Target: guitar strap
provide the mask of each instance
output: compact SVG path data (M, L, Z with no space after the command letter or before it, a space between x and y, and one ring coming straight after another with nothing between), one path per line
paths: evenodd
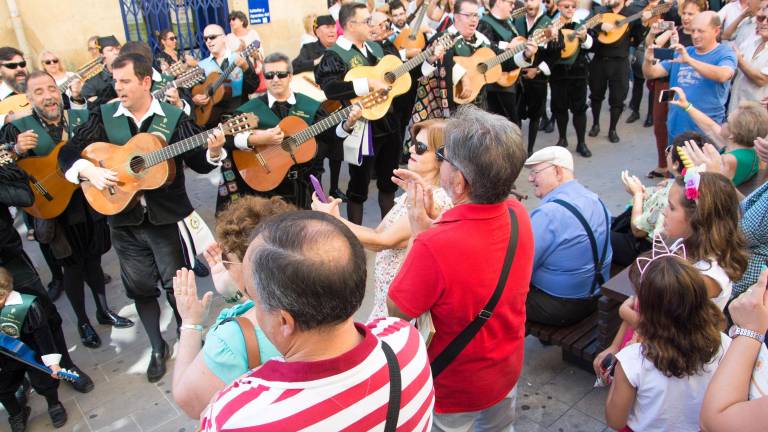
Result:
M127 117L123 115L114 117L120 103L114 101L113 103L105 104L100 107L103 122L109 142L116 145L123 145L133 137ZM147 132L159 134L165 139L166 144L170 144L170 140L172 136L182 112L181 110L167 103L160 102L163 111L166 116L154 115Z
M487 24L492 27L495 32L500 36L502 41L508 42L515 36L517 36L517 32L513 25L512 20L508 19L503 24L488 14L489 15L484 15L481 21Z
M371 65L367 58L359 51L351 46L349 50L345 50L336 43L329 49L339 55L346 66L350 69L360 66L371 66ZM382 48L378 43L372 42L366 42L365 45L368 52L372 54L375 58L380 59L385 55Z

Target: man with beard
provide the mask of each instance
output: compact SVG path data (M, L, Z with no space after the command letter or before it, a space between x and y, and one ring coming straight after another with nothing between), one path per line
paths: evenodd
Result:
M87 80L83 86L81 93L89 102L97 106L108 102L117 97L114 88L114 80L112 74L112 63L119 54L120 50L120 44L114 36L108 36L97 38L97 45L100 55L104 58L103 62L105 67L99 74Z
M299 73L313 71L314 67L318 65L325 51L335 43L337 38L336 28L336 24L331 15L323 15L315 18L313 25L313 30L318 40L314 42L306 44L302 46L298 56L292 61L292 65L294 73Z
M57 260L63 267L63 287L78 320L78 331L84 346L97 349L102 343L86 314L83 283L87 282L96 301L98 323L111 325L117 328L131 327L133 323L111 311L106 300L104 275L101 266L101 255L111 248L106 218L92 210L85 200L81 190L77 188L64 212L53 221L41 221L55 226L53 238L40 241L48 244ZM64 110L61 94L53 78L45 71L34 71L28 78L26 95L33 109L32 114L5 125L0 131L0 142L15 143L15 152L21 156L47 156L59 142L67 140L76 128L87 120L88 112L84 110Z
M27 69L27 63L24 58L22 52L12 47L0 47L0 74L2 77L2 83L0 83L0 101L4 100L11 96L24 94L26 89ZM27 114L19 112L18 113L0 114L0 125Z
M145 191L135 204L109 218L111 238L120 263L122 280L128 297L134 300L137 312L153 348L146 376L150 382L157 382L166 372L165 362L170 354L170 348L163 339L160 328L160 312L158 282L160 282L176 318L177 332L182 329L172 288L172 279L178 269L186 265L177 223L190 214L193 209L185 188L185 165L200 173L208 173L218 166L227 153L223 150L224 138L220 131L216 131L207 139L207 152L203 147L191 150L170 160L176 174L172 181L159 188ZM138 53L120 55L112 64L118 101L102 105L97 110L92 110L88 119L62 149L59 155L59 165L68 180L79 184L83 178L99 190L117 186L117 173L80 158L81 151L94 142L107 142L122 146L133 136L140 132L160 134L169 145L194 136L201 131L183 111L169 104L157 101L150 93L152 69L150 62Z

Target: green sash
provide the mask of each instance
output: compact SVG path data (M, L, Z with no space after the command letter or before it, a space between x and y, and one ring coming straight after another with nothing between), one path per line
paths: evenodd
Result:
M34 151L34 155L39 156L44 156L49 154L57 144L48 133L45 128L36 117L29 115L13 121L12 123L20 132L24 132L30 130L34 131L38 136L38 143ZM68 123L68 128L67 133L70 138L73 135L74 129L84 123L88 117L88 110L67 110Z
M152 83L151 92L154 92L158 90L168 83L173 81L175 78L172 76L164 74L161 74L161 80L159 81L154 81L153 79Z
M551 19L545 14L540 16L531 29L527 31L527 16L523 16L519 17L514 20L515 27L519 35L524 35L527 37L531 35L536 30L548 27L551 23Z
M19 338L21 334L22 328L28 312L32 304L36 299L35 295L21 294L22 303L17 305L7 305L0 310L0 331L9 336L15 338Z
M473 55L475 51L481 47L485 47L489 46L485 43L480 44L476 47L470 44L463 38L459 38L453 47L454 55L462 57L468 57ZM475 38L479 37L480 32L476 32Z
M249 101L235 110L239 113L254 113L259 119L258 129L268 129L277 126L281 119L258 97ZM309 97L299 93L295 93L296 102L289 110L289 115L300 117L309 125L313 124L317 112L321 105L321 103Z
M329 49L339 55L349 69L359 66L371 66L367 58L360 53L357 49L353 49L351 46L349 50L342 49L338 44L335 44ZM384 52L382 48L378 43L372 42L366 42L366 46L369 50L377 59L381 59L384 55Z
M492 27L495 32L500 36L502 41L508 42L515 36L517 36L517 32L515 31L513 22L511 19L507 19L505 22L507 26L502 25L497 19L493 18L490 14L485 14L481 20L483 22L487 24Z
M115 117L114 115L119 106L120 102L107 103L100 107L103 123L110 143L117 145L124 145L132 136L127 116L121 116ZM147 132L150 133L158 133L169 143L182 112L180 109L164 102L160 102L163 111L166 116L154 115L152 122Z

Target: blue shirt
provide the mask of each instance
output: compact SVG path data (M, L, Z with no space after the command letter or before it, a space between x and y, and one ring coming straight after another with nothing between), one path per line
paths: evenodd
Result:
M606 221L605 212L597 195L587 189L576 180L571 180L557 187L544 197L540 206L531 212L531 219L534 236L535 252L533 267L532 285L553 296L564 298L581 298L590 297L595 293L590 293L595 274L595 266L591 247L587 233L574 215L564 207L552 201L559 199L571 204L582 214L592 228L597 243L599 258L609 232L608 226L610 219ZM612 256L610 241L608 243L602 274L606 281L610 278L610 268Z
M209 370L226 384L229 384L248 371L246 346L242 331L236 321L230 321L220 325L223 320L240 316L253 307L253 302L249 300L247 302L223 309L217 318L215 327L206 336L202 352L205 363ZM262 364L273 358L281 356L281 355L259 327L254 325L259 347L260 358Z
M719 124L725 122L725 106L730 87L730 80L723 83L704 78L691 65L662 60L661 65L666 69L669 75L670 87L680 87L685 93L689 102L699 110ZM728 45L718 44L715 48L704 54L698 54L693 46L686 47L688 55L692 58L714 66L728 67L736 71L737 63L735 53ZM667 123L669 144L677 134L688 131L701 131L683 108L670 104ZM677 52L674 57L678 57Z

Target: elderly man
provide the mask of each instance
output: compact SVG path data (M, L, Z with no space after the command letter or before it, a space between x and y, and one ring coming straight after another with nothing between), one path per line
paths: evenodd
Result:
M395 318L380 318L365 325L353 322L353 316L361 304L365 293L366 259L362 246L347 227L332 216L317 212L294 212L273 217L259 227L243 261L243 273L247 296L254 300L257 323L284 358L279 361L269 361L236 381L220 393L202 415L201 429L205 431L234 430L382 430L394 430L398 424L402 430L427 430L431 422L434 395L426 351L417 331L407 323ZM189 285L195 281L183 271L175 286Z
M680 44L672 46L676 50L675 59L654 63L653 46L648 47L643 65L643 72L647 79L669 77L670 88L679 87L688 95L688 107L670 107L667 120L669 142L680 133L688 131L701 131L688 114L690 107L694 106L721 125L725 120L725 105L728 95L731 81L737 68L737 58L735 52L729 47L718 42L717 38L720 33L720 19L715 12L706 11L696 15L691 24L693 45L687 48Z
M317 41L305 44L301 48L299 55L291 62L295 73L299 73L313 71L315 66L319 64L326 50L332 46L337 41L336 23L331 15L322 15L315 18L313 25L313 31L317 38Z
M566 326L582 320L596 310L596 294L603 282L608 279L612 254L609 240L610 226L610 214L598 196L581 185L574 177L572 153L561 147L550 146L536 152L524 163L529 170L528 180L533 184L535 196L542 200L540 206L530 213L535 242L535 253L530 291L526 303L528 321L559 326Z
M435 329L428 351L435 383L436 403L433 431L486 431L508 430L514 421L516 386L522 367L524 345L525 299L529 286L533 256L533 239L529 218L522 204L507 197L521 169L526 154L518 127L503 117L482 111L471 105L459 109L445 126L445 147L437 153L441 162L440 185L448 194L456 207L445 212L438 221L424 209L434 207L421 197L431 197L430 189L407 170L396 171L408 193L409 220L414 239L410 252L389 289L388 307L391 315L410 319L429 312Z

